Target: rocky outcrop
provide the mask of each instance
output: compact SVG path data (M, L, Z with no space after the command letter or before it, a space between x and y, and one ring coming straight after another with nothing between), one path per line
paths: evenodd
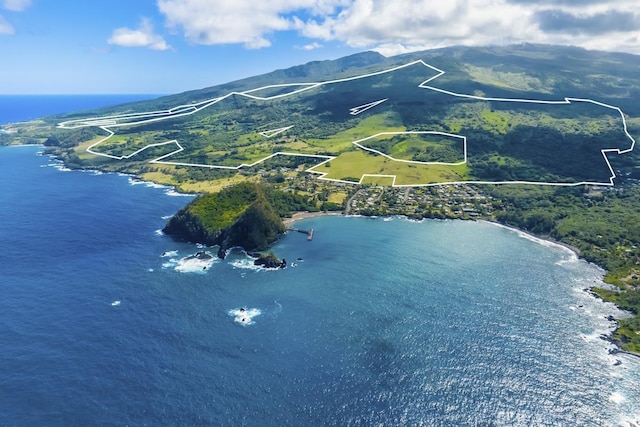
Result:
M281 268L285 268L287 265L286 258L281 260L276 256L270 252L269 253L262 255L255 260L253 265L261 266L265 268L274 268L272 269Z
M264 189L261 185L253 183L241 183L227 188L218 193L201 196L195 199L175 214L168 222L163 231L166 235L170 235L179 240L204 244L208 246L219 245L218 257L224 258L227 249L233 247L241 247L247 251L260 251L265 250L285 231L285 227L276 211L267 198Z

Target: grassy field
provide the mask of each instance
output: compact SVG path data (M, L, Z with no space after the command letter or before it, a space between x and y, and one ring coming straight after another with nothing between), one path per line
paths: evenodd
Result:
M468 170L466 165L454 166L413 164L405 162L393 161L387 158L361 150L347 152L328 162L311 169L312 171L325 174L324 178L340 180L360 180L363 175L395 175L395 185L416 185L434 183L441 183L461 181L467 179ZM389 177L382 180L386 183L392 182ZM367 177L367 182L372 179Z
M332 154L336 155L348 150L353 146L352 142L359 140L380 132L401 132L406 131L406 127L401 125L401 121L397 113L390 112L372 115L363 119L354 127L338 133L325 139L307 139L306 142L311 145L322 148Z

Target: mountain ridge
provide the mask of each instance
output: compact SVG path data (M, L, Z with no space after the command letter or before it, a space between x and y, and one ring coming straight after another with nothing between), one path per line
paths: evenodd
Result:
M307 83L357 75L421 59L429 61L447 73L446 79L456 75L456 70L464 63L494 68L499 67L518 66L522 72L536 73L535 68L544 65L546 69L558 68L566 73L566 81L575 81L571 88L574 92L566 96L592 96L608 99L615 99L609 90L598 90L595 82L590 83L591 89L587 91L580 87L577 80L589 76L576 68L587 69L591 74L608 72L613 76L627 78L640 74L640 56L627 53L590 50L573 46L532 44L525 43L502 46L487 46L481 47L455 46L412 52L386 57L374 51L366 51L331 60L321 60L275 70L270 72L225 83L163 96L155 99L93 110L97 115L134 108L143 110L168 108L222 96L230 92L248 90L267 85L290 83ZM76 111L70 114L53 115L49 118L57 120L78 116ZM634 103L627 103L625 110L631 107L634 113L640 110ZM640 88L636 88L627 96L640 96ZM591 62L595 54L600 59L596 62ZM458 76L468 79L469 75ZM625 71L619 66L624 65Z

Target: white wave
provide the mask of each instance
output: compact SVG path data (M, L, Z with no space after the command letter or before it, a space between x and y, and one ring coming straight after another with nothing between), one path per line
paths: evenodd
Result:
M626 398L622 394L618 392L613 392L609 397L609 401L614 402L612 403L620 404L626 400Z
M420 219L416 219L407 217L404 217L404 220L409 222L416 223L422 223L426 221L424 218Z
M203 274L207 272L216 261L218 259L207 252L205 257L195 256L193 255L181 258L171 258L161 266L165 269L173 268L176 271L183 273L196 273Z
M261 310L257 308L249 308L249 309L242 307L243 308L232 309L228 311L228 314L233 317L235 322L240 324L243 326L248 326L254 324L253 318L262 314Z
M167 220L173 217L173 215L164 215L166 216L162 216L161 219L166 220Z
M588 334L583 334L582 337L586 342L595 342L602 341L602 334L597 332L586 335Z
M560 260L554 263L556 265L562 266L563 265L574 263L579 261L579 258L575 252L571 251L570 250L570 254L567 257ZM565 247L565 249L570 249Z
M118 306L122 303L121 302L120 300L116 300L112 302L111 305L112 306Z
M64 172L69 172L72 170L66 167L65 167L63 162L55 159L53 159L50 163L46 164L47 167L51 167L59 171Z
M178 254L178 250L175 250L171 251L167 251L162 254L161 257L170 257L177 256Z
M173 188L170 188L166 190L165 193L167 196L178 197L193 197L193 195L191 194L181 193L177 191Z
M128 181L130 185L143 185L150 188L155 188L159 189L170 188L165 185L159 184L149 181L142 180L134 176L126 174L122 174L121 176L123 176L128 177Z
M120 175L128 178L128 181L130 185L144 185L145 187L152 188L163 189L168 188L172 188L165 185L156 183L154 182L142 180L135 176L125 174Z
M179 272L186 273L197 273L206 272L210 268L213 263L213 260L203 260L192 258L190 259L183 259L179 261L177 266L174 269Z
M616 424L616 425L623 426L629 426L631 427L640 425L640 413L636 414L638 415L621 415L619 419Z
M154 233L159 236L163 236L164 234L165 233L161 230L163 229L156 229Z
M135 178L131 176L128 176L128 183L131 185L141 185L145 183L145 182Z
M154 188L161 189L167 188L167 186L160 184L159 184L152 182L147 182L149 181L145 182L145 186L150 188Z
M561 249L575 256L576 256L575 252L571 249L562 244L540 238L532 235L528 233L517 229L512 227L506 226L502 224L497 223L488 221L482 221L485 223L500 227L511 231L515 233L520 237L525 239L536 243L546 247L555 248Z
M382 220L385 222L390 222L394 220L394 217L386 217Z
M246 258L233 260L229 263L235 268L240 269L244 269L258 271L262 270L264 269L260 266L258 266L254 265L254 259L248 257ZM268 270L269 269L265 269L263 270Z

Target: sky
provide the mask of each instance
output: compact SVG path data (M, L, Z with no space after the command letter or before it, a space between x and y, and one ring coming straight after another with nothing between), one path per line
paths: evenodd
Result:
M573 45L592 49L640 54L640 0L264 0L0 0L0 94L168 94L206 87L316 60L332 59L367 50L375 50L387 56L408 52L457 45L501 45L526 42L531 43Z

